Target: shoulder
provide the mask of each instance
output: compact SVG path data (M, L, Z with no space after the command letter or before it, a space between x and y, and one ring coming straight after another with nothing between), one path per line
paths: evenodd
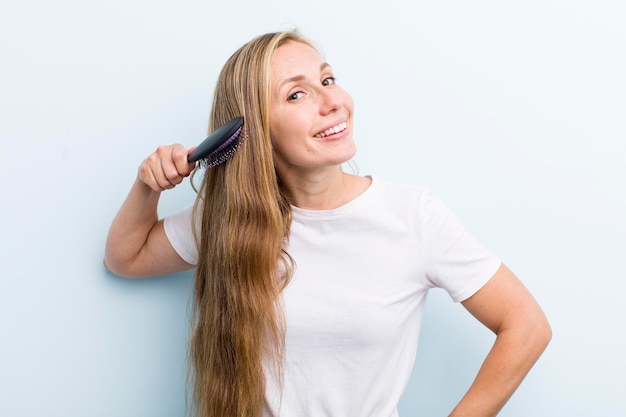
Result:
M430 186L408 183L392 182L373 175L372 190L372 209L399 221L405 226L412 229L431 245L436 241L440 241L446 237L454 241L461 234L465 233L465 228L454 211L438 196L434 192Z
M425 185L400 182L393 182L377 176L372 176L372 192L381 203L401 209L421 212L432 203L441 201L433 193L432 188Z

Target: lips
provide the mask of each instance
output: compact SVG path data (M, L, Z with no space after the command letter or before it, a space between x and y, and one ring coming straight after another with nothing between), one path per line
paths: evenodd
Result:
M323 138L340 132L346 129L347 127L347 122L342 122L330 128L329 128L322 132L320 132L314 135L314 137L319 138Z

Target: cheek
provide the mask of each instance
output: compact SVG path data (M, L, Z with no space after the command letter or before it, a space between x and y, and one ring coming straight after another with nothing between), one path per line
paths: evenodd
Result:
M283 125L281 119L273 118L270 122L269 131L270 129L270 139L271 143L274 148L279 148L282 142L282 138L285 137L285 134L282 127Z
M272 146L274 155L275 158L284 159L289 155L290 142L288 139L289 137L283 129L279 128L270 129L271 141Z
M291 115L287 114L275 118L270 121L270 137L273 148L278 152L285 152L290 148L294 148L299 139L303 134L301 128L304 122L296 120L296 115Z
M351 114L354 108L354 103L352 98L350 94L344 90L342 90L344 95L343 101L344 105L349 111Z
M282 129L274 127L273 129L270 125L270 140L271 144L274 149L275 150L279 150L282 148L285 141L284 140L285 135Z
M272 138L277 137L277 138L284 137L287 135L290 129L290 123L295 116L288 111L282 106L275 105L271 107L269 111L270 117L269 125Z

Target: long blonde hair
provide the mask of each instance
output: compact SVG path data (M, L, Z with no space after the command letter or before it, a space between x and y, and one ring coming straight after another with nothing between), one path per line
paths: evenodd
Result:
M262 416L266 383L265 370L275 372L280 382L285 333L283 312L280 303L280 294L289 281L293 263L285 250L291 219L291 209L275 171L269 130L270 62L273 51L285 42L292 40L311 44L294 31L263 34L245 44L230 57L221 71L216 87L210 121L211 131L236 116L243 115L245 123L246 140L229 161L204 172L197 199L195 212L201 215L199 232L196 237L199 256L195 276L190 357L193 410L200 417L257 417Z

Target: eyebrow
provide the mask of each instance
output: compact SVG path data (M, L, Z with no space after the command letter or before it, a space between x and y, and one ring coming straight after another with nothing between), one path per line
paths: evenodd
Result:
M284 80L279 86L279 90L283 88L283 86L289 83L302 81L306 77L303 75L297 75ZM320 65L320 72L322 72L326 69L332 67L326 62L325 62Z

